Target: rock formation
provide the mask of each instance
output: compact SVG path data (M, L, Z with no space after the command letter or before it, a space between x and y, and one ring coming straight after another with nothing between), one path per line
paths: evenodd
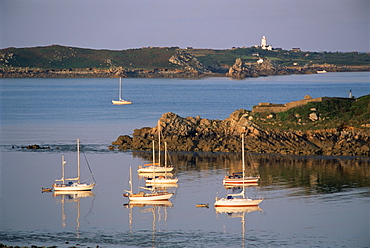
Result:
M242 59L238 58L237 60L236 58L235 64L231 67L230 68L227 74L228 77L230 77L238 79L242 79L246 77L258 76L257 72L251 69L248 69L247 65L244 63Z
M331 130L311 131L281 131L265 129L258 126L250 120L250 111L241 109L235 111L227 118L223 120L215 120L203 119L199 117L188 117L184 118L172 113L163 114L159 121L161 126L163 142L167 142L169 151L192 151L215 152L240 152L241 148L240 136L243 131L246 135L246 147L250 152L259 153L271 153L288 154L311 155L357 156L370 156L370 132L365 130L356 130L352 129L346 130L335 129ZM144 127L140 129L135 129L132 137L127 135L119 136L117 140L112 143L111 149L118 147L119 150L152 150L151 143L153 139L157 139L157 128Z
M182 51L178 51L177 53L170 57L169 62L181 66L187 71L201 73L207 73L211 72L207 70L194 56Z
M241 58L237 58L239 59L236 59L235 64L231 67L230 67L229 71L226 75L226 76L239 79L242 79L246 77L254 77L272 75L280 75L289 74L288 70L284 67L278 65L272 61L268 59L259 59L255 64L245 63Z

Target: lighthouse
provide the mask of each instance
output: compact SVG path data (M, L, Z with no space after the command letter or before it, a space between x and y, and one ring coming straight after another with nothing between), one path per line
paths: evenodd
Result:
M261 40L261 47L262 49L266 49L267 45L267 41L265 36L263 36Z
M263 36L261 40L261 48L264 50L271 50L273 49L271 45L267 45L267 40L265 36Z

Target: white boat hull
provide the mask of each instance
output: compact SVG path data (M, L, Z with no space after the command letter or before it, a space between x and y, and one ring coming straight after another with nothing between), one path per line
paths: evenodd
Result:
M169 184L175 184L179 181L178 180L177 178L172 179L174 178L158 178L154 179L148 179L146 180L146 184L154 185Z
M83 183L81 184L75 183L71 184L54 184L53 187L54 191L88 191L92 190L95 185L94 183L89 184Z
M154 201L169 200L173 195L173 193L161 192L157 193L139 194L141 193L135 194L130 194L128 197L130 201L137 202L143 202Z
M262 199L258 199L242 198L234 198L230 199L226 198L219 198L221 199L216 199L216 201L214 204L215 207L251 207L258 206L261 201L262 203Z
M227 178L223 179L223 185L242 185L244 181L244 184L255 183L257 183L259 179L259 177L245 177L244 179L242 178Z
M153 166L145 167L139 166L139 169L136 171L139 173L157 173L170 172L175 168L171 167L162 167L158 166L154 167Z
M121 100L112 100L112 104L117 105L123 105L132 104L132 102L131 101Z

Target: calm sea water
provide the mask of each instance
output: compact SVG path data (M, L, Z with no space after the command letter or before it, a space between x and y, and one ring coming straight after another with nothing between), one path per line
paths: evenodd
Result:
M223 196L228 192L221 184L226 171L241 171L239 154L213 154L181 153L171 154L179 181L177 188L169 189L176 193L169 205L126 206L127 200L121 195L128 186L128 169L151 160L151 153L111 152L105 148L121 134L131 134L133 129L148 126L153 127L163 113L172 112L184 117L199 115L204 118L219 119L227 118L234 110L242 108L250 109L259 102L283 103L302 99L306 94L313 97L328 96L347 97L349 89L356 97L370 93L370 72L355 73L331 73L315 75L295 75L233 80L222 78L212 78L196 80L182 79L124 79L124 98L134 102L129 106L113 106L110 101L118 96L118 79L0 79L1 116L0 225L0 243L11 245L37 245L67 247L78 245L82 247L197 247L369 247L370 162L368 158L318 157L301 157L253 154L252 158L261 176L260 186L248 188L247 192L250 197L264 197L259 209L250 212L220 213L212 206L217 195ZM56 195L52 193L41 193L41 187L49 187L60 175L61 154L65 155L67 162L66 174L74 176L74 166L76 162L75 138L81 138L83 151L93 171L98 184L90 194L66 195ZM50 145L53 149L34 151L18 148L30 144ZM83 156L83 176L87 181L91 175L85 165ZM135 173L134 186L143 185L143 181ZM197 208L196 203L209 203L210 208Z

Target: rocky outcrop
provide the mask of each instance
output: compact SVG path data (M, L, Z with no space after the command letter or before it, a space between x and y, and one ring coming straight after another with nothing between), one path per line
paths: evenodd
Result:
M163 114L159 121L162 134L163 141L167 143L168 149L172 151L192 151L215 152L240 152L241 148L241 134L243 131L246 135L246 147L250 152L261 153L295 154L304 155L323 155L346 156L370 156L370 132L365 130L339 130L303 131L280 131L265 129L261 128L251 121L250 111L241 109L235 111L227 118L223 120L215 120L203 119L199 117L188 117L184 118L172 113ZM110 149L129 150L152 150L151 143L153 139L157 139L157 128L144 127L140 129L135 129L132 137L127 135L119 136L117 140L113 142Z
M237 60L236 58L235 64L231 67L230 68L227 74L228 77L230 77L238 79L242 79L246 77L249 77L258 76L258 73L255 71L251 69L248 69L248 66L244 63L242 59L238 58Z
M259 76L278 75L284 75L289 74L288 70L283 66L281 66L269 59L260 59L254 69L257 71Z
M231 67L230 67L229 71L226 75L226 76L234 78L241 79L247 77L253 77L273 75L283 75L291 73L285 67L277 65L277 64L270 60L261 58L255 64L245 63L241 58L237 58L239 59L236 59L235 64Z
M205 68L194 56L188 53L181 51L179 51L174 54L174 55L170 57L169 62L180 66L186 70L187 71L199 73L209 73L210 71Z

